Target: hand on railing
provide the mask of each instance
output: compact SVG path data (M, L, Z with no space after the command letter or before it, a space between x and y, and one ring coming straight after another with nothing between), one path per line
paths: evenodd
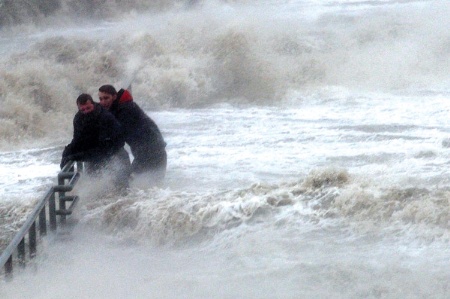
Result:
M72 162L80 160L82 157L83 156L82 153L80 153L78 154L68 155L64 157L64 156L62 157L60 165L60 169L63 169L65 165L72 161Z

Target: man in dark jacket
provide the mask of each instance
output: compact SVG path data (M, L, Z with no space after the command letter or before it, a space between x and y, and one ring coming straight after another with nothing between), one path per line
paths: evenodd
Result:
M124 128L125 132L125 141L130 147L134 159L132 163L132 172L138 174L147 173L150 177L151 183L160 183L165 175L167 164L166 144L158 127L155 123L133 100L131 93L128 90L120 89L118 93L112 85L104 85L99 88L99 95L100 105L112 113Z
M91 174L98 174L103 171L107 171L112 175L113 183L117 188L122 189L127 187L130 173L130 160L128 154L124 148L124 136L122 127L112 114L93 101L92 97L88 94L81 94L77 99L77 105L79 110L76 114L73 121L74 130L72 142L66 146L62 154L61 169L69 160L86 162L87 172Z

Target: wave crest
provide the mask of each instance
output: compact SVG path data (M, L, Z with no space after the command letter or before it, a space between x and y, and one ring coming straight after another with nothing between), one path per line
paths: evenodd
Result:
M374 189L374 191L362 186L344 171L319 170L306 178L297 182L275 185L255 184L245 189L209 194L183 193L157 189L135 191L123 198L111 198L90 204L83 217L83 222L100 228L127 240L158 245L178 245L193 242L199 242L220 236L224 233L238 237L243 230L272 228L285 229L294 229L298 226L313 225L318 229L333 226L345 226L361 234L373 235L382 232L384 237L388 237L392 234L413 235L412 239L417 240L450 239L448 232L450 221L448 191L442 190L436 192L425 189L407 188L409 189L393 188L386 190Z

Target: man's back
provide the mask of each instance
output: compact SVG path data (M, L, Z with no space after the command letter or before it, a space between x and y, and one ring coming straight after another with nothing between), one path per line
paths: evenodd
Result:
M138 146L141 144L145 144L155 150L159 150L164 149L166 144L160 131L155 122L133 101L128 101L123 103L119 103L116 111L113 112L115 116L124 128L126 141L131 147Z
M125 132L125 139L129 146L135 159L132 164L133 171L138 172L142 172L156 170L159 168L166 168L167 158L165 148L166 144L160 131L156 124L133 100L132 95L127 91L122 89L118 92L116 101L112 105L110 110L115 116L124 128Z
M99 88L99 96L100 104L114 114L114 115L123 127L125 132L125 140L129 146L134 157L132 164L132 170L135 174L144 173L148 173L151 181L159 181L164 178L167 164L166 144L158 127L154 121L133 101L133 97L129 91L122 89L117 92L112 85L104 85Z

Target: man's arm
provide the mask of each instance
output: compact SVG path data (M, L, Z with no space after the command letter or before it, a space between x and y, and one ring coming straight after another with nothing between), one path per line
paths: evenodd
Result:
M119 149L123 147L125 143L124 133L124 129L115 117L111 113L107 111L103 111L101 118L99 129L100 129L99 138L99 146L103 152L109 153L114 152Z

